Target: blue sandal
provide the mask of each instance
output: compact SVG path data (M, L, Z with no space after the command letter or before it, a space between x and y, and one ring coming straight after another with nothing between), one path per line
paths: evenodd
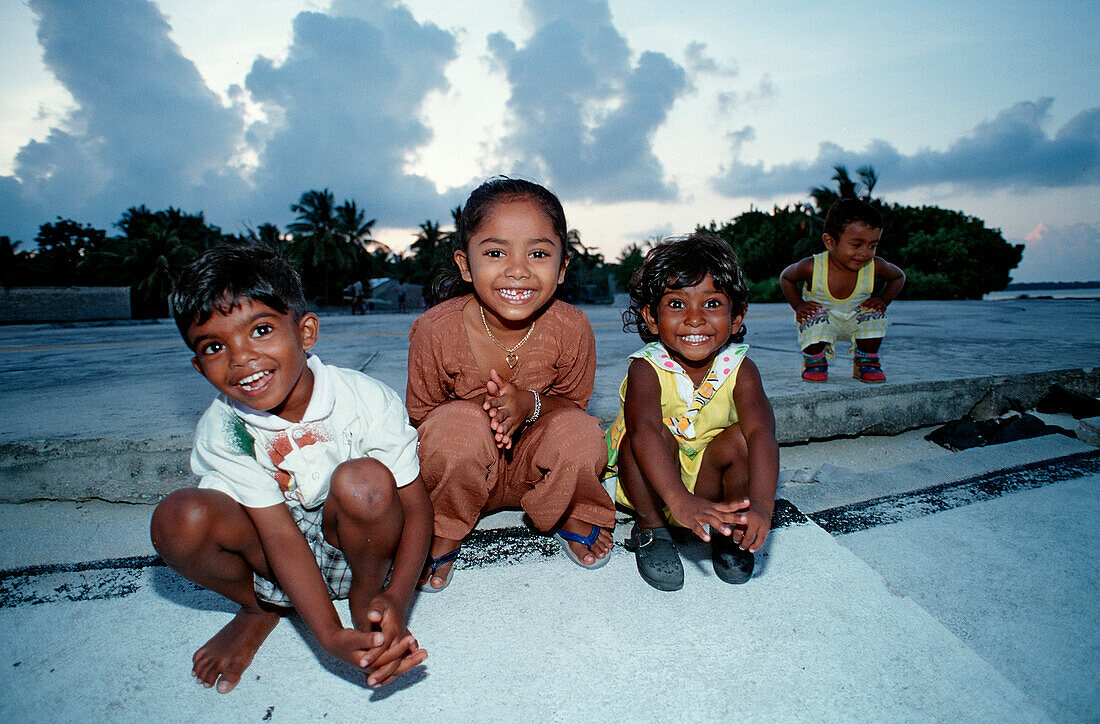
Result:
M554 534L568 558L576 564L586 569L592 570L597 569L607 564L611 556L610 550L603 558L598 558L591 564L585 564L581 557L577 555L569 544L569 542L579 543L591 549L591 545L597 540L602 528L594 523L588 536L583 536L561 528Z
M419 584L415 587L418 591L432 593L440 592L449 585L454 571L454 566L452 566L446 575L442 586L438 588L431 586L431 580L435 576L437 569L443 565L456 561L460 551L459 547L436 558L428 555L425 565L429 570L429 574L424 584Z

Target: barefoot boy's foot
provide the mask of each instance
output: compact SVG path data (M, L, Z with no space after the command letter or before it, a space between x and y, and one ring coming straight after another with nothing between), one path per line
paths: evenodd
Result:
M557 535L567 551L571 553L570 558L583 567L592 569L600 567L608 562L613 543L613 539L611 531L580 520L569 518L561 526Z
M433 538L425 568L417 584L417 590L424 592L437 592L449 585L453 572L453 567L459 553L461 541L449 539Z
M237 685L243 672L251 662L255 653L279 620L280 614L266 611L254 612L240 610L234 618L194 654L192 674L207 689L216 685L218 693L228 693Z

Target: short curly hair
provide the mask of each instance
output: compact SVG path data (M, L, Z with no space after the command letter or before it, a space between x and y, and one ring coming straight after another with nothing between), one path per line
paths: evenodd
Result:
M883 217L880 211L864 200L851 198L843 198L833 203L828 210L825 218L823 231L834 239L839 240L845 229L850 223L862 222L872 229L883 229Z
M623 313L623 330L629 332L636 331L644 342L654 342L660 337L649 330L642 315L642 310L648 308L653 316L657 317L661 298L667 289L680 289L698 284L709 273L718 289L725 293L729 300L732 315L744 314L747 308L747 289L735 254L728 244L716 235L705 231L698 231L692 234L664 239L647 253L640 268L632 275L628 285L630 305ZM742 342L747 328L743 325L730 339L736 342Z
M183 271L169 298L170 311L185 342L191 346L188 331L192 325L204 324L216 310L226 315L245 300L261 302L281 314L290 313L298 322L307 309L299 274L286 259L265 245L248 243L239 245L226 245L214 247L205 252Z

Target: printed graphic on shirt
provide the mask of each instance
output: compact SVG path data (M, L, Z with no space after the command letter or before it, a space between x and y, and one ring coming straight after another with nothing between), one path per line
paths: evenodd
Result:
M255 441L248 431L243 420L235 414L226 418L226 444L228 449L239 454L255 458Z
M857 309L856 318L857 322L867 322L876 320L885 319L885 313L871 308L862 307Z
M292 473L283 468L283 463L298 449L329 440L327 432L319 425L309 425L294 428L290 431L282 431L265 444L265 449L275 469L271 476L276 480L285 496L289 493L294 494L298 487L293 478Z

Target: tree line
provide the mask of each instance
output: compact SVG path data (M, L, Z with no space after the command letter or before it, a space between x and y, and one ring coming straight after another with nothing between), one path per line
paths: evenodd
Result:
M338 204L330 189L306 191L290 208L296 218L283 231L268 222L239 234L227 234L206 221L202 212L188 213L174 207L154 212L143 205L127 209L115 225L117 235L63 217L41 225L31 249L0 235L0 282L5 286L130 286L134 317L163 317L167 312L165 300L181 270L205 250L220 244L264 243L282 252L300 271L307 296L316 304L340 304L343 288L353 280L392 278L429 288L436 271L450 267L459 209L452 209L449 229L436 220L424 220L408 250L400 254L372 237L373 220L351 199ZM888 203L871 195L877 180L873 167L860 168L855 181L841 165L833 177L837 187L820 186L809 191L813 201L774 208L769 212L753 208L728 221L697 226L726 240L737 254L750 287L751 301L782 301L777 276L787 264L823 249L820 240L826 210L837 198L863 198L882 211L885 221L880 254L905 269L908 279L903 297L930 299L980 298L985 293L1004 289L1021 258L1024 246L1007 244L999 230L987 228L982 219L934 206L914 207ZM622 289L655 239L629 244L612 263L582 242L579 231L572 229L567 240L572 259L560 296L575 302L611 301L613 282Z

